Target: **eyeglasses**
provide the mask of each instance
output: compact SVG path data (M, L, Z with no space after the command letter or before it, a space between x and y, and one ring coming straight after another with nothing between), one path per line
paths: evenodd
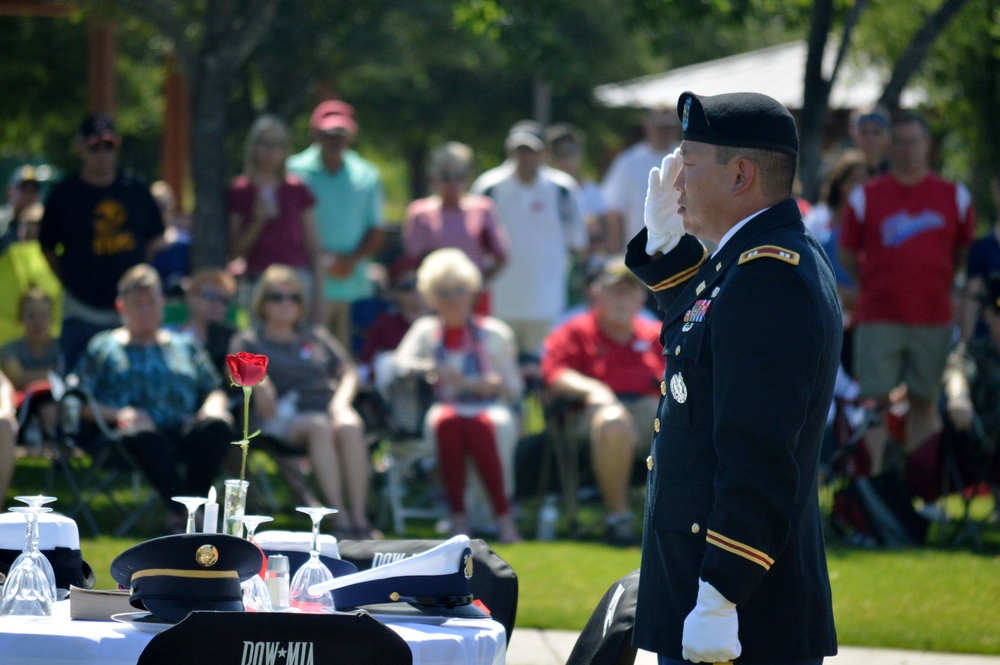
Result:
M271 292L265 295L265 301L273 303L280 303L286 301L296 304L302 304L302 296L298 293L285 293Z
M87 150L92 153L104 151L113 151L117 150L118 146L114 141L103 139L100 140L88 141L87 146Z
M437 174L436 179L443 182L457 182L465 180L469 176L464 172L445 172Z
M439 288L434 291L435 296L440 299L447 299L463 297L469 295L470 292L468 288L461 286L450 288Z
M228 295L214 291L207 290L199 293L199 297L208 302L222 304L229 306L231 299Z

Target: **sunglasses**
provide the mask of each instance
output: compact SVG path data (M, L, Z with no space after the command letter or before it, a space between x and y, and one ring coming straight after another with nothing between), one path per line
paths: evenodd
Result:
M434 291L436 297L440 299L447 299L463 297L469 295L470 291L465 287L458 286L460 287L448 288L439 288Z
M114 141L106 140L96 140L94 141L88 141L87 146L87 150L92 153L95 153L103 151L115 151L118 147Z
M199 297L208 302L223 304L228 306L232 299L226 294L213 291L203 291L199 293Z
M286 301L297 304L302 304L302 298L301 294L295 293L285 293L271 292L265 295L265 301L273 303L280 303Z

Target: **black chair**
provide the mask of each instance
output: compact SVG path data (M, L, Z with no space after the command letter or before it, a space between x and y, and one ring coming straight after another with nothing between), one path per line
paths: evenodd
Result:
M326 665L410 665L413 656L408 645L399 635L366 612L338 613L330 615L232 612L193 612L187 618L152 638L139 657L137 665L173 665L190 662L230 665L264 662L293 663L322 663ZM282 649L286 652L275 660Z
M504 626L508 645L514 628L518 597L518 580L513 568L497 554L481 539L470 540L473 558L473 575L470 581L470 589L475 599L485 605L492 618ZM354 564L359 571L368 570L375 564L385 563L426 551L445 541L439 540L341 540L338 544L341 558Z
M111 504L119 518L114 534L118 537L125 535L141 522L155 507L159 498L146 487L141 469L122 443L118 433L99 418L86 422L81 417L85 407L96 413L97 404L92 395L78 387L71 375L64 390L60 387L53 389L53 394L59 394L59 428L53 444L55 449L54 463L59 467L73 496L73 504L64 514L69 517L80 515L94 536L100 532L92 510L92 502L101 495ZM126 505L115 494L126 485L132 497L133 505Z
M635 661L637 649L631 645L639 577L639 570L636 570L614 582L599 602L576 642L565 665L631 665Z

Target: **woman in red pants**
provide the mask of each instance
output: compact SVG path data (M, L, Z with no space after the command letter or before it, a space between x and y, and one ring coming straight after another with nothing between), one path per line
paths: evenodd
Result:
M434 251L425 258L417 274L418 288L434 314L416 320L396 350L396 364L401 371L422 372L434 383L435 402L428 412L425 429L437 444L440 468L451 513L453 533L468 533L467 507L464 500L466 462L471 460L484 487L497 521L498 540L507 543L522 539L508 507L513 452L517 431L516 422L509 405L518 401L524 385L516 361L517 352L511 328L497 318L474 316L473 307L482 284L481 272L460 249L449 248Z

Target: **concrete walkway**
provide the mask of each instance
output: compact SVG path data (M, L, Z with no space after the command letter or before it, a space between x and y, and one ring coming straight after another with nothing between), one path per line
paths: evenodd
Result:
M840 646L838 656L825 659L824 665L1000 665L1000 657L866 648ZM506 660L506 665L564 665L576 641L578 633L573 631L543 630L516 628L513 633ZM639 665L656 665L656 656L648 652L639 651L635 663Z

